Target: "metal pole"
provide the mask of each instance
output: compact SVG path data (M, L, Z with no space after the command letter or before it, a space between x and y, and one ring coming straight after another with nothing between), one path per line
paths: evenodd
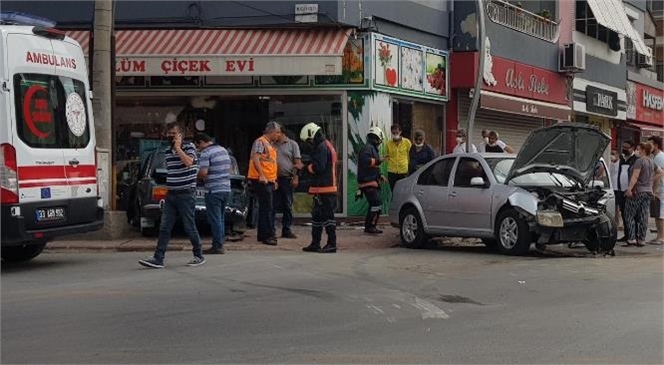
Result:
M485 13L483 4L483 0L476 0L477 8L477 34L478 40L479 56L475 87L474 92L469 111L466 147L466 152L470 152L471 150L474 122L477 110L479 107L480 97L483 80L483 73L485 57Z
M113 24L113 0L96 0L94 4L94 31L93 35L94 49L92 73L94 98L92 102L96 133L95 133L97 148L107 154L98 167L102 170L101 176L109 176L109 181L100 181L100 194L104 202L104 210L108 211L112 206L111 200L113 196L112 191L112 181L113 177L111 157L107 155L112 153L111 136L111 114L112 92L111 87L112 83L111 56L111 35Z

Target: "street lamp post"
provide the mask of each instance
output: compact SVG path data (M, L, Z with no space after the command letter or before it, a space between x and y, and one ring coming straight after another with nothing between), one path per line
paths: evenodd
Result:
M485 16L483 4L483 0L476 0L477 10L476 9L477 17L477 23L476 21L479 54L478 65L475 86L468 117L468 125L466 147L466 152L471 152L472 137L476 113L479 106L481 94L481 90L483 79L483 73L486 49L485 48Z

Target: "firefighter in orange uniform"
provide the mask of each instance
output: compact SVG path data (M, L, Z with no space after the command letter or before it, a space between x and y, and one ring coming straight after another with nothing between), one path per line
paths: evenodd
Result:
M313 196L312 221L312 240L309 246L303 248L303 251L308 252L335 253L337 249L335 212L337 199L337 185L336 172L337 154L333 145L324 135L319 125L310 122L301 129L300 137L302 141L313 145L313 151L311 155L311 160L305 171L310 174L310 181L309 194ZM326 246L321 249L321 241L324 228L328 238Z

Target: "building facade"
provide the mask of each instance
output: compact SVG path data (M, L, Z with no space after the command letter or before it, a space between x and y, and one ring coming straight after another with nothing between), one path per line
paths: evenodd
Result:
M206 131L233 152L243 173L247 170L250 145L269 120L281 122L294 139L302 126L311 121L320 123L340 154L339 179L340 192L337 214L344 216L364 215L366 201L355 201L357 153L366 140L366 134L371 126L378 125L388 132L391 124L401 123L408 138L415 129L425 129L430 144L440 151L444 143L445 105L448 99L449 61L448 51L450 2L419 0L391 2L386 6L381 2L344 1L300 2L291 1L205 2L184 1L162 2L115 2L115 96L112 126L113 210L132 208L122 205L120 197L148 153L160 146L163 127L167 121L176 120L186 124L190 136L197 131ZM53 19L88 51L89 59L93 56L93 1L73 2L3 2L3 10L21 11ZM297 190L294 209L297 214L309 214L311 199L306 195L306 179ZM387 186L383 191L385 203L390 199ZM305 161L307 157L306 147L302 145Z

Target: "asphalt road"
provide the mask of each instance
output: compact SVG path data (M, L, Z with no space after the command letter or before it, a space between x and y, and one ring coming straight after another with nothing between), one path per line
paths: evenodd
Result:
M2 363L457 363L663 363L663 267L661 251L650 250L648 255L632 253L611 257L508 257L492 254L480 247L454 247L434 250L391 249L343 252L335 255L308 254L296 252L235 252L222 256L209 257L206 266L194 268L183 266L189 258L187 252L169 252L165 270L141 269L136 262L144 254L128 253L46 253L27 265L2 265L2 342L1 347Z

